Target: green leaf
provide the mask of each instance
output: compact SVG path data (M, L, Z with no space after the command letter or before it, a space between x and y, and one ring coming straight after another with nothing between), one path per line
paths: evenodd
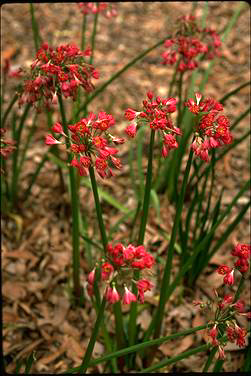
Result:
M143 151L144 139L144 135L146 128L143 126L142 126L137 133L137 139L136 137L137 145L137 157L138 173L140 192L140 197L143 198L144 194L144 180L143 161Z
M25 360L26 365L24 373L27 374L29 374L30 371L33 363L34 361L35 360L36 360L35 356L35 352L32 352L26 360L26 362Z
M134 155L134 145L136 145L132 142L130 143L129 152L129 163L130 171L129 169L131 181L131 185L134 191L135 195L135 196L139 201L140 195L140 193L136 183L136 180L133 167L133 162L135 158Z
M153 189L151 189L151 192L150 192L152 204L154 208L156 211L157 217L159 222L161 222L160 211L160 202L157 194L155 190Z
M89 365L89 366L93 366L102 363L111 359L120 357L130 353L137 352L148 347L152 346L156 346L174 339L182 336L191 334L200 330L202 330L206 329L207 325L202 325L204 326L199 326L195 328L184 330L183 332L177 333L164 337L163 337L145 342L128 347L115 352L110 354L107 354L97 359L91 361ZM68 370L64 373L62 374L70 373L79 372L80 368L81 367L75 367Z
M249 81L247 82L243 84L242 84L228 93L223 96L219 101L221 104L224 104L228 98L229 98L235 94L237 94L242 88L246 88L245 87L250 85L251 81Z

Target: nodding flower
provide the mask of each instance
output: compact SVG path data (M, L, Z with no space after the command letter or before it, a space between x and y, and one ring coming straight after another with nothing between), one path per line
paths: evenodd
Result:
M120 296L117 290L116 289L115 285L113 285L113 287L108 286L106 289L105 296L106 300L110 303L113 304L119 301L120 300Z
M132 302L136 302L137 298L136 299L136 295L135 295L131 292L130 291L125 285L124 287L125 292L124 290L123 301L122 299L123 304L130 304Z

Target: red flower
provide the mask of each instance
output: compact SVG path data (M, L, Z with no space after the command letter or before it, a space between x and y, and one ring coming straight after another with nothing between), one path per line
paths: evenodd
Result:
M132 138L134 138L136 134L136 129L137 129L135 124L130 124L132 125L128 125L125 130L126 133Z
M51 135L46 135L45 139L45 143L46 145L50 145L61 144L61 142L57 140Z
M115 286L112 287L112 289L109 285L106 290L105 297L108 302L112 304L113 304L119 301L120 300L120 296L118 292L115 287Z
M233 285L234 283L234 269L232 269L232 271L230 273L226 274L223 280L224 284L229 285Z
M138 113L134 110L130 108L128 108L125 112L125 116L127 120L131 121L134 120Z
M54 133L64 134L62 126L59 122L57 122L53 125L52 130Z
M220 265L222 266L219 266L217 270L216 270L218 274L224 275L230 273L231 271L231 270L228 266L224 265Z
M102 264L101 277L102 280L107 280L110 276L114 269L112 265L110 263L106 262Z
M122 299L123 304L130 304L131 302L135 302L137 299L135 295L131 292L130 291L126 286L124 287L125 291L123 297L123 301Z
M245 304L244 300L240 300L240 299L232 306L234 306L236 310L240 313L243 313L244 312Z

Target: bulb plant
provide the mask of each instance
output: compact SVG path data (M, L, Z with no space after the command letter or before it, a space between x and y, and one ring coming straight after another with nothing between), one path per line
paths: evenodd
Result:
M64 169L69 177L69 189L72 213L72 247L73 291L77 304L85 304L86 299L91 301L96 311L96 321L81 365L67 371L71 373L86 373L92 366L107 361L112 372L151 372L203 351L211 351L203 370L205 373L213 362L214 355L218 352L218 359L224 362L225 356L224 348L228 342L234 342L241 348L245 348L248 331L237 324L236 315L250 316L250 312L245 312L245 303L240 295L249 273L250 245L237 244L231 254L237 258L232 268L227 265L220 265L216 272L223 276L223 283L231 289L241 273L241 278L236 292L222 296L215 290L215 301L194 301L194 305L210 315L207 324L162 337L166 304L175 290L195 283L210 260L243 217L250 206L250 200L225 229L220 240L214 240L215 233L225 219L229 217L233 207L248 188L250 182L245 183L224 211L221 206L222 193L213 208L212 194L215 183L215 164L230 150L246 139L250 132L238 139L234 138L232 130L248 113L242 114L233 125L223 112L225 101L240 91L243 85L220 99L207 97L203 90L194 90L194 84L185 89L186 82L184 78L190 71L195 74L203 60L214 60L221 55L222 38L216 31L203 25L192 15L181 16L173 33L142 52L96 89L92 82L102 74L95 68L94 59L99 16L104 15L111 20L119 12L111 3L77 3L77 7L83 16L80 49L74 42L53 47L41 39L33 5L30 5L33 35L36 52L29 70L11 71L9 60L4 65L4 86L8 76L21 81L18 90L3 114L1 133L1 173L7 170L5 159L13 152L13 184L12 195L13 207L17 196L17 176L21 174L22 163L32 137L30 132L20 157L21 134L30 109L35 108L37 113L47 112L49 131L44 134L44 143L49 147L36 171L27 191L27 196L50 152L54 153L55 161L60 161L59 175L63 185L65 180ZM117 242L114 232L108 230L104 221L100 193L99 179L110 179L116 184L116 171L124 168L120 156L120 145L126 143L131 151L141 135L141 129L145 130L145 140L149 139L147 170L141 193L136 195L137 206L132 213L132 226L138 234L135 238ZM127 122L122 136L115 136L116 119L101 107L95 115L88 107L115 79L154 49L163 45L167 49L162 54L162 64L173 66L173 74L166 86L167 96L160 97L151 90L147 92L141 108L137 102L134 109L129 107L124 110L124 116ZM166 256L162 257L164 272L157 276L158 260L144 240L153 196L160 200L158 193L163 182L155 178L155 149L158 159L158 166L168 186L169 196L175 203L176 207ZM88 258L93 262L85 279L85 294L80 282L80 247L81 221L83 209L79 201L79 190L82 181L88 181L93 194L100 238L97 242L102 253ZM206 329L209 339L207 343L160 362L152 363L159 344ZM159 296L150 324L144 332L137 322L139 310L145 302L148 291ZM101 330L108 353L97 359L92 359L93 350ZM112 338L106 326L106 314L108 310L114 312L116 347L112 343ZM5 125L13 110L13 141L5 138ZM16 122L15 104L24 109L17 129ZM183 156L188 154L180 185L177 179L182 163ZM178 271L173 267L177 242L180 250ZM8 200L10 196L7 178L1 195ZM90 47L87 42L87 29L92 24L92 29ZM143 369L138 368L135 353L140 353ZM193 238L189 237L193 218L195 225ZM185 206L189 190L193 190L190 196L189 209ZM72 106L71 119L66 111L66 104ZM130 308L128 314L122 314L125 304ZM96 243L85 236L88 245ZM52 113L58 117L52 122ZM205 199L207 208L202 207ZM206 201L207 186L209 193Z

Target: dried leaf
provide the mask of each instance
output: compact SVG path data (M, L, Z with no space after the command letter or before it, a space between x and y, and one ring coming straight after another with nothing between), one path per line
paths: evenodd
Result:
M26 291L24 287L21 283L16 282L6 281L3 285L2 290L3 296L12 300L23 299L26 297Z

